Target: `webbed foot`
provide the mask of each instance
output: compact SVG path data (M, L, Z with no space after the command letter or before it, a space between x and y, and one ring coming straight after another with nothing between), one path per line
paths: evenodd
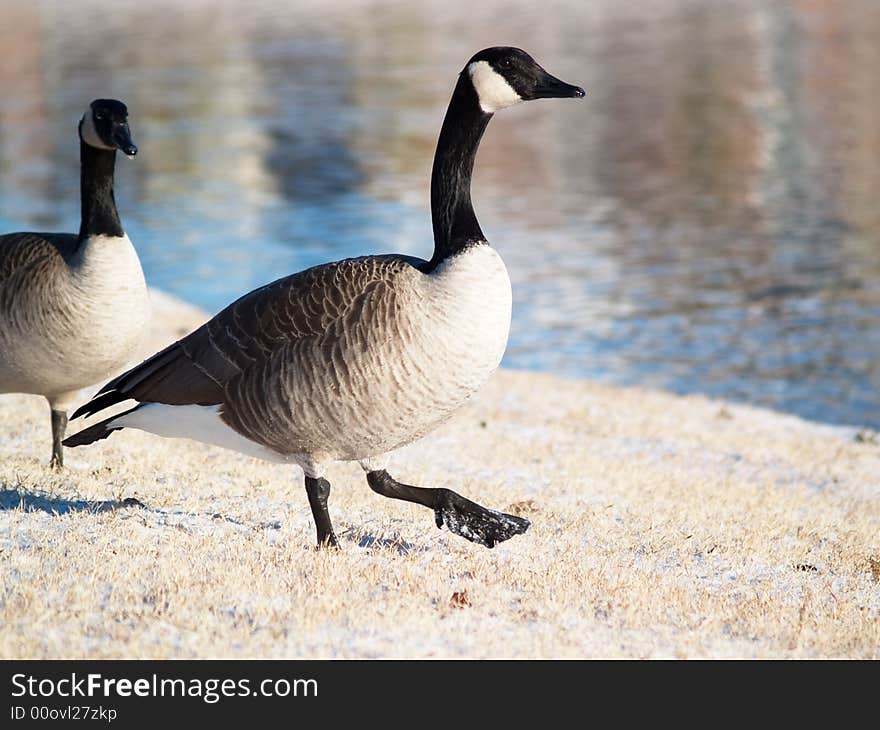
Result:
M439 498L439 503L435 508L435 521L439 529L444 525L453 533L490 548L516 535L523 534L530 527L530 521L524 518L488 509L449 490L441 490L442 494Z

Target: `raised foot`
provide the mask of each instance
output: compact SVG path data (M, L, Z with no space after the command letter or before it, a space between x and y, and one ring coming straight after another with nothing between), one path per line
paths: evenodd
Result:
M435 509L435 520L439 529L445 524L450 531L467 539L490 548L516 535L523 534L531 524L527 519L485 508L449 490L443 490L439 505Z

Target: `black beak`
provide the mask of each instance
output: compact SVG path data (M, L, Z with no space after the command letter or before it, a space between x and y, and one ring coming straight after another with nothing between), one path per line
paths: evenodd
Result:
M534 87L533 91L535 99L542 98L581 98L585 96L585 92L583 88L573 85L564 82L541 69L541 73Z
M133 158L137 153L137 148L132 140L128 124L126 123L114 127L112 134L112 140L121 151L128 156Z

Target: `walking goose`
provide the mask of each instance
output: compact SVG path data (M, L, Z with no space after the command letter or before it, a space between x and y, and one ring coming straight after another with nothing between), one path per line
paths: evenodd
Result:
M0 236L0 393L22 392L43 395L50 404L53 441L51 466L63 466L62 440L67 423L67 412L80 389L100 381L119 371L133 356L149 317L148 295L139 259L119 220L113 191L115 157L117 148L131 158L138 152L131 138L126 105L116 100L99 98L91 103L79 123L81 166L81 224L79 234L20 232Z
M272 461L300 464L320 546L337 546L327 506L331 486L325 477L325 465L332 460L359 461L370 487L382 496L418 503L434 510L436 525L487 547L526 531L528 520L484 508L445 488L419 488L398 482L387 472L388 453L419 438L448 418L483 385L500 363L507 342L511 311L511 286L505 266L482 233L471 205L470 187L473 164L481 137L494 112L525 100L552 97L583 97L584 91L550 76L524 50L495 46L475 54L460 73L440 134L432 172L431 199L435 248L431 260L399 255L365 256L320 265L263 286L238 299L197 330L105 385L96 397L76 411L73 418L92 414L131 398L136 405L66 438L69 447L91 443L121 428L136 428L167 437L186 437Z

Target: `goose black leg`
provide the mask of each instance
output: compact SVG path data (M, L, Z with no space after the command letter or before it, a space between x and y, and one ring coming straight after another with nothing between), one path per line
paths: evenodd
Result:
M62 442L68 421L67 412L51 409L52 436L53 440L52 456L50 462L51 467L58 469L63 466L63 459Z
M420 488L400 483L394 480L385 469L367 472L367 481L372 490L385 497L413 502L434 509L437 527L441 529L444 524L450 531L469 540L491 548L498 543L525 532L531 524L527 519L485 508L448 489L442 488Z
M330 484L325 478L312 478L306 475L305 480L306 490L316 527L318 547L338 547L338 542L333 530L328 510L327 502L330 494Z

